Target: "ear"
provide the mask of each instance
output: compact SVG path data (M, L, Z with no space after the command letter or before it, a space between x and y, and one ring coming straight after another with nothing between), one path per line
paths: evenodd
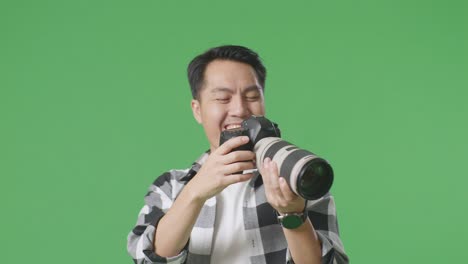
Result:
M201 113L201 109L200 102L198 100L194 99L193 98L191 102L191 106L193 114L193 115L197 122L200 124L202 123Z

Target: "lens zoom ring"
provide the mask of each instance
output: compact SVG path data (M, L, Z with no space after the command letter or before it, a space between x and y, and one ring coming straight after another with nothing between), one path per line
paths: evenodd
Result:
M294 151L288 155L282 163L280 170L280 176L284 178L292 184L296 185L296 182L290 182L290 173L292 172L293 168L299 160L307 156L313 155L314 154L306 150L301 149L297 149L299 150ZM297 174L296 177L294 178L297 178Z
M286 146L291 145L290 143L286 141L281 140L271 145L267 150L263 158L264 159L268 157L272 160L273 160L273 158L279 150Z

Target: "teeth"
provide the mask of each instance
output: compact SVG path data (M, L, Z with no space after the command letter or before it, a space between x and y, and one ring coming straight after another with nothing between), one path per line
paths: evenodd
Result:
M234 124L232 125L230 125L226 126L226 129L234 129L242 127L240 126L242 125Z

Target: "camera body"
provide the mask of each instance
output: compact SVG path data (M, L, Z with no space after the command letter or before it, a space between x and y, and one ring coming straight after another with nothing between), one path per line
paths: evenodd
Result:
M268 137L276 137L280 138L281 134L277 124L269 120L263 116L256 116L252 115L251 117L245 120L241 124L241 128L230 129L222 131L220 138L220 145L232 138L239 136L249 136L249 142L237 148L233 149L233 151L242 150L248 150L253 151L255 144L259 142L262 139Z

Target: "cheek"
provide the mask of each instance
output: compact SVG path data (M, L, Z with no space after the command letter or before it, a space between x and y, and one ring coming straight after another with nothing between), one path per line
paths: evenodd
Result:
M254 105L252 105L251 110L252 114L257 115L265 115L265 108L263 103L258 103Z
M204 115L204 119L206 124L211 128L216 128L220 126L224 119L225 113L225 112L222 107L212 106L213 107L205 108Z

